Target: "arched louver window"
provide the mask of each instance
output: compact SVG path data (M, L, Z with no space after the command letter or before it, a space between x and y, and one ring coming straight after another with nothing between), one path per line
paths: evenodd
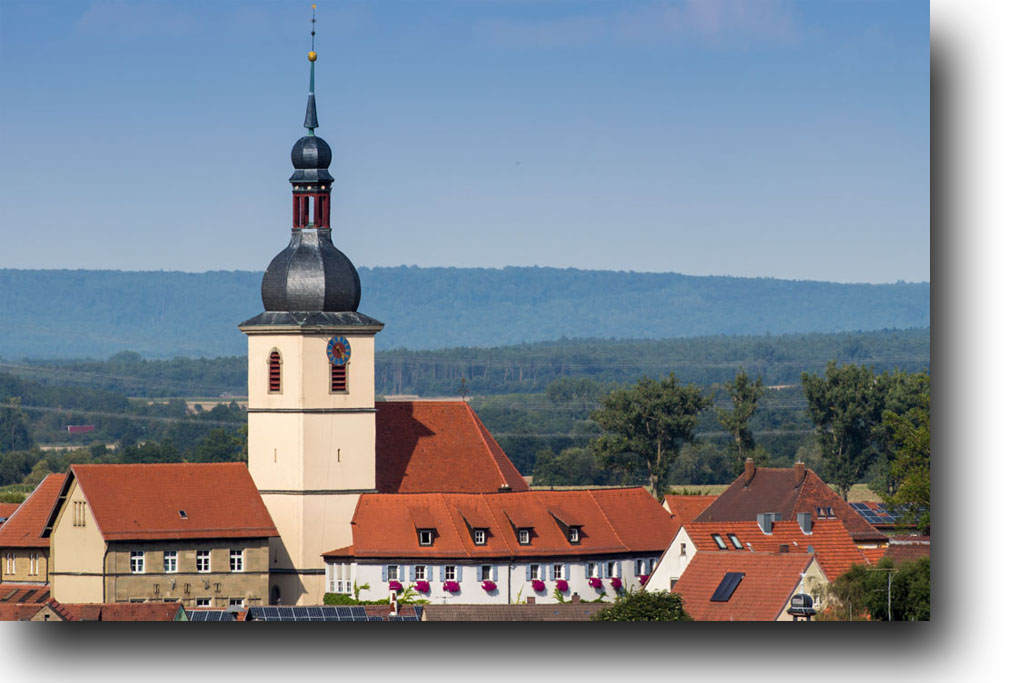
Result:
M347 363L340 365L331 365L331 393L342 393L347 391Z
M275 350L271 352L269 360L269 376L268 391L276 393L281 391L281 357L279 352Z

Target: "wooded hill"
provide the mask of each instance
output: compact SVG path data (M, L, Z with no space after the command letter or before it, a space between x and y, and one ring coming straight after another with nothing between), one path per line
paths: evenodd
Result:
M755 335L928 327L930 292L929 283L851 284L759 278L702 277L668 273L644 273L545 268L462 269L448 268L383 267L360 269L363 294L360 310L386 323L378 338L378 348L419 350L458 347L492 347L560 339L656 339L721 335ZM148 358L236 356L245 353L246 341L235 325L262 311L260 293L261 272L217 271L202 273L0 269L0 358L8 361L25 359L106 358L120 351L135 351Z

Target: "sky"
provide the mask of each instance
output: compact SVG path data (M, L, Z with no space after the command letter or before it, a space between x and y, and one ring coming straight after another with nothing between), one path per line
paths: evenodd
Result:
M874 283L929 280L929 6L918 1L627 0L323 1L316 12L318 132L334 151L333 241L357 266L556 267ZM309 2L1 1L0 9L0 212L0 268L69 268L147 270L262 270L289 239L291 148L301 134L308 80Z

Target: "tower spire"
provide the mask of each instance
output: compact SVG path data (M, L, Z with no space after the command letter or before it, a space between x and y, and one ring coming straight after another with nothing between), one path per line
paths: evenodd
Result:
M307 129L310 136L314 136L314 129L318 127L315 97L314 78L315 62L317 58L317 54L315 50L315 27L316 21L315 16L316 4L312 4L311 33L311 49L308 54L308 58L310 62L310 72L309 91L304 125Z

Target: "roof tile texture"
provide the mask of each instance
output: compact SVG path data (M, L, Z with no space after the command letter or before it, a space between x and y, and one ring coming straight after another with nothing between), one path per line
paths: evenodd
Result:
M448 621L457 622L480 621L589 621L591 616L607 607L607 604L566 603L560 604L510 605L425 605L423 621Z
M174 463L170 464L103 465L72 465L69 475L77 480L87 500L102 536L107 540L153 540L158 539L271 537L279 535L244 463ZM178 512L185 511L184 519Z
M353 519L353 545L325 553L324 557L409 558L472 558L569 556L626 552L663 552L679 527L650 494L642 488L478 494L366 494L360 497ZM411 513L412 509L427 509L437 525L433 545L421 547ZM572 510L574 521L581 523L580 543L572 544L551 513L560 509ZM471 528L459 510L473 508L489 532L485 545L474 545ZM532 529L530 544L521 546L512 520L526 520Z
M689 523L709 506L717 497L712 495L665 495L665 502L671 514L675 516L677 523L684 525Z
M697 621L775 621L789 606L788 599L800 583L800 575L811 563L812 557L806 554L778 554L751 552L741 553L696 553L683 574L673 587L672 592L681 594L686 612ZM711 602L710 599L727 572L740 572L745 575L727 602Z
M770 512L781 514L783 520L795 521L797 512L809 512L816 516L816 507L832 507L836 517L843 521L856 541L885 541L886 536L866 522L859 514L812 471L807 468L798 485L794 468L768 468L760 467L755 470L753 479L748 486L742 474L702 512L696 517L694 521L755 521L758 513Z
M460 401L414 401L410 402L380 402L376 404L376 478L378 491L385 493L461 492L468 493L496 492L506 485L513 491L527 491L529 486L468 404Z
M61 474L49 474L0 529L0 547L15 547L48 548L51 540L41 536L52 508L59 494L65 475Z

